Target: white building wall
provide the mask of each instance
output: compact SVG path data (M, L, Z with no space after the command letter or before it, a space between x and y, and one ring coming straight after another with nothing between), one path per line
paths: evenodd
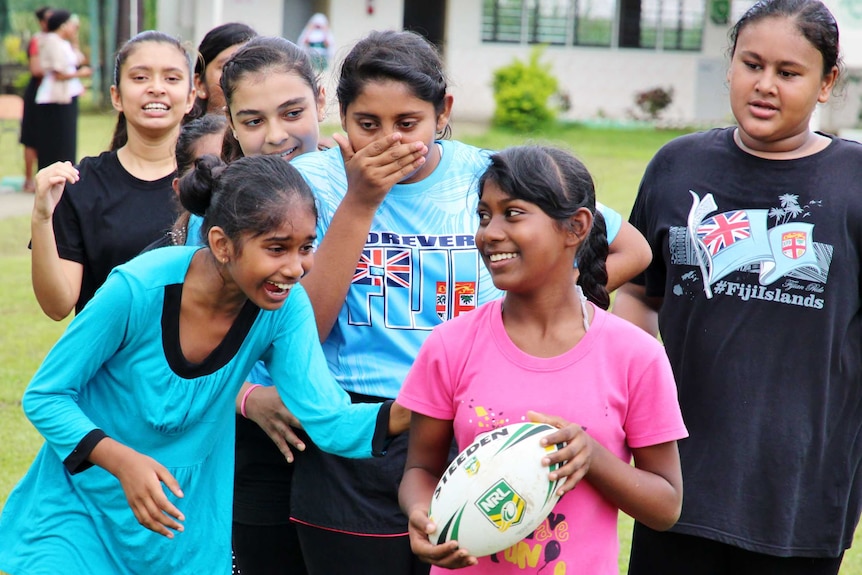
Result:
M839 26L841 51L845 66L843 79L827 105L823 107L818 119L822 128L828 131L834 131L854 127L862 126L862 53L862 0L823 0L835 16ZM860 138L858 131L853 137Z
M635 106L634 99L637 92L656 87L674 88L674 100L662 117L670 120L691 121L704 114L702 121L721 120L727 117L729 110L724 104L705 111L697 107L698 84L707 82L711 92L722 85L725 75L723 66L715 66L715 61L723 58L727 28L706 24L703 53L586 47L549 46L545 49L543 61L550 63L552 72L558 78L560 89L570 95L572 108L564 117L572 119L584 119L602 116L624 120ZM494 110L492 85L493 70L509 63L515 58L526 60L534 46L524 45L481 43L482 0L459 0L451 2L447 22L447 66L455 99L454 116L473 120L488 119ZM711 66L700 66L705 59Z
M263 35L278 35L282 34L283 12L283 0L185 0L181 2L174 0L158 0L157 13L158 20L157 25L159 30L179 37L190 42L196 47L208 31L218 25L229 22L239 22L247 24Z
M329 0L329 17L333 35L338 46L336 59L340 60L347 52L353 44L373 30L400 30L403 26L403 0L372 0L373 14L368 14L366 0Z
M572 108L564 117L572 120L602 117L625 119L634 107L635 93L655 87L674 88L674 101L662 118L683 122L724 123L731 120L725 82L728 26L715 26L707 18L702 52L683 52L591 47L548 47L543 54L564 91L570 95ZM482 0L449 0L446 23L446 66L455 100L454 117L485 122L492 116L494 105L491 83L494 69L510 63L514 57L527 59L533 46L481 43ZM277 35L282 34L285 0L158 0L158 28L197 45L208 30L221 23L235 21L247 23L262 34ZM853 124L862 109L862 0L824 0L839 21L843 54L848 73L860 79L848 83L821 112L818 119L826 130ZM403 0L372 0L373 14L368 14L368 0L329 0L328 14L337 46L335 67L355 42L372 30L401 29L403 24ZM329 75L323 79L330 102L334 102L334 81ZM337 112L337 107L330 105L330 113Z

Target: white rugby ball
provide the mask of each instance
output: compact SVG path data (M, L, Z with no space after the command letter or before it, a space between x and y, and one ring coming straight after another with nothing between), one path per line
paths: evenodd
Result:
M559 499L556 491L565 480L550 481L547 474L560 466L543 467L540 460L561 448L565 444L540 445L541 438L558 430L550 425L530 422L507 425L481 434L454 459L441 478L433 494L429 516L438 529L428 537L435 545L456 539L461 547L477 557L490 555L508 548L531 534L549 514Z

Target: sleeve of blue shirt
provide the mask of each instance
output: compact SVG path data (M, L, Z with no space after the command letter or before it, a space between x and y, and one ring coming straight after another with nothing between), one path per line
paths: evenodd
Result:
M259 361L254 366L245 380L251 383L267 386L272 386L274 383L266 368L264 363Z
M611 244L614 240L620 229L622 224L622 216L616 211L600 202L597 202L597 210L599 210L605 219L608 244Z
M330 372L318 338L315 320L308 296L301 286L295 286L281 311L283 320L273 326L276 331L272 344L262 358L286 407L295 415L311 438L322 450L345 457L367 457L381 454L381 450L373 447L381 445L379 440L386 435L389 409L378 403L352 403L348 394L336 381Z
M75 450L83 438L98 427L79 407L77 399L83 388L94 376L104 363L115 354L122 344L128 329L132 304L132 292L125 278L120 274L114 272L84 309L74 319L42 363L24 393L22 404L27 416L61 460L66 460Z

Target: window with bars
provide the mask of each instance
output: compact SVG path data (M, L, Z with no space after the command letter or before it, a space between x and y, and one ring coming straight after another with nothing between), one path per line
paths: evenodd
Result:
M482 41L487 42L499 42L558 45L613 46L667 50L701 50L706 4L706 0L483 0Z
M486 42L505 42L537 44L611 46L615 0L483 0L483 24L482 39Z

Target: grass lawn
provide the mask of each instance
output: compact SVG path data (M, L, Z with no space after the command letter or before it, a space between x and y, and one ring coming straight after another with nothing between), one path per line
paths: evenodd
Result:
M30 287L30 268L27 244L29 237L29 216L4 219L0 231L0 334L0 466L0 508L17 480L25 473L42 440L22 414L20 398L29 379L68 321L56 323L41 314ZM523 135L495 130L478 132L474 128L461 133L455 124L453 137L480 146L495 149L528 141L547 143L567 148L583 160L594 176L600 200L627 216L645 165L662 144L680 133L671 131L594 129L576 126L558 126L539 137L527 138ZM79 129L79 152L84 155L94 155L105 149L109 141L114 121L114 113L82 114ZM10 134L0 134L0 177L18 176L23 173L22 151ZM621 551L620 558L621 574L626 572L631 520L623 515L620 521ZM851 549L845 559L840 575L862 575L862 552ZM331 125L323 131L335 129Z

